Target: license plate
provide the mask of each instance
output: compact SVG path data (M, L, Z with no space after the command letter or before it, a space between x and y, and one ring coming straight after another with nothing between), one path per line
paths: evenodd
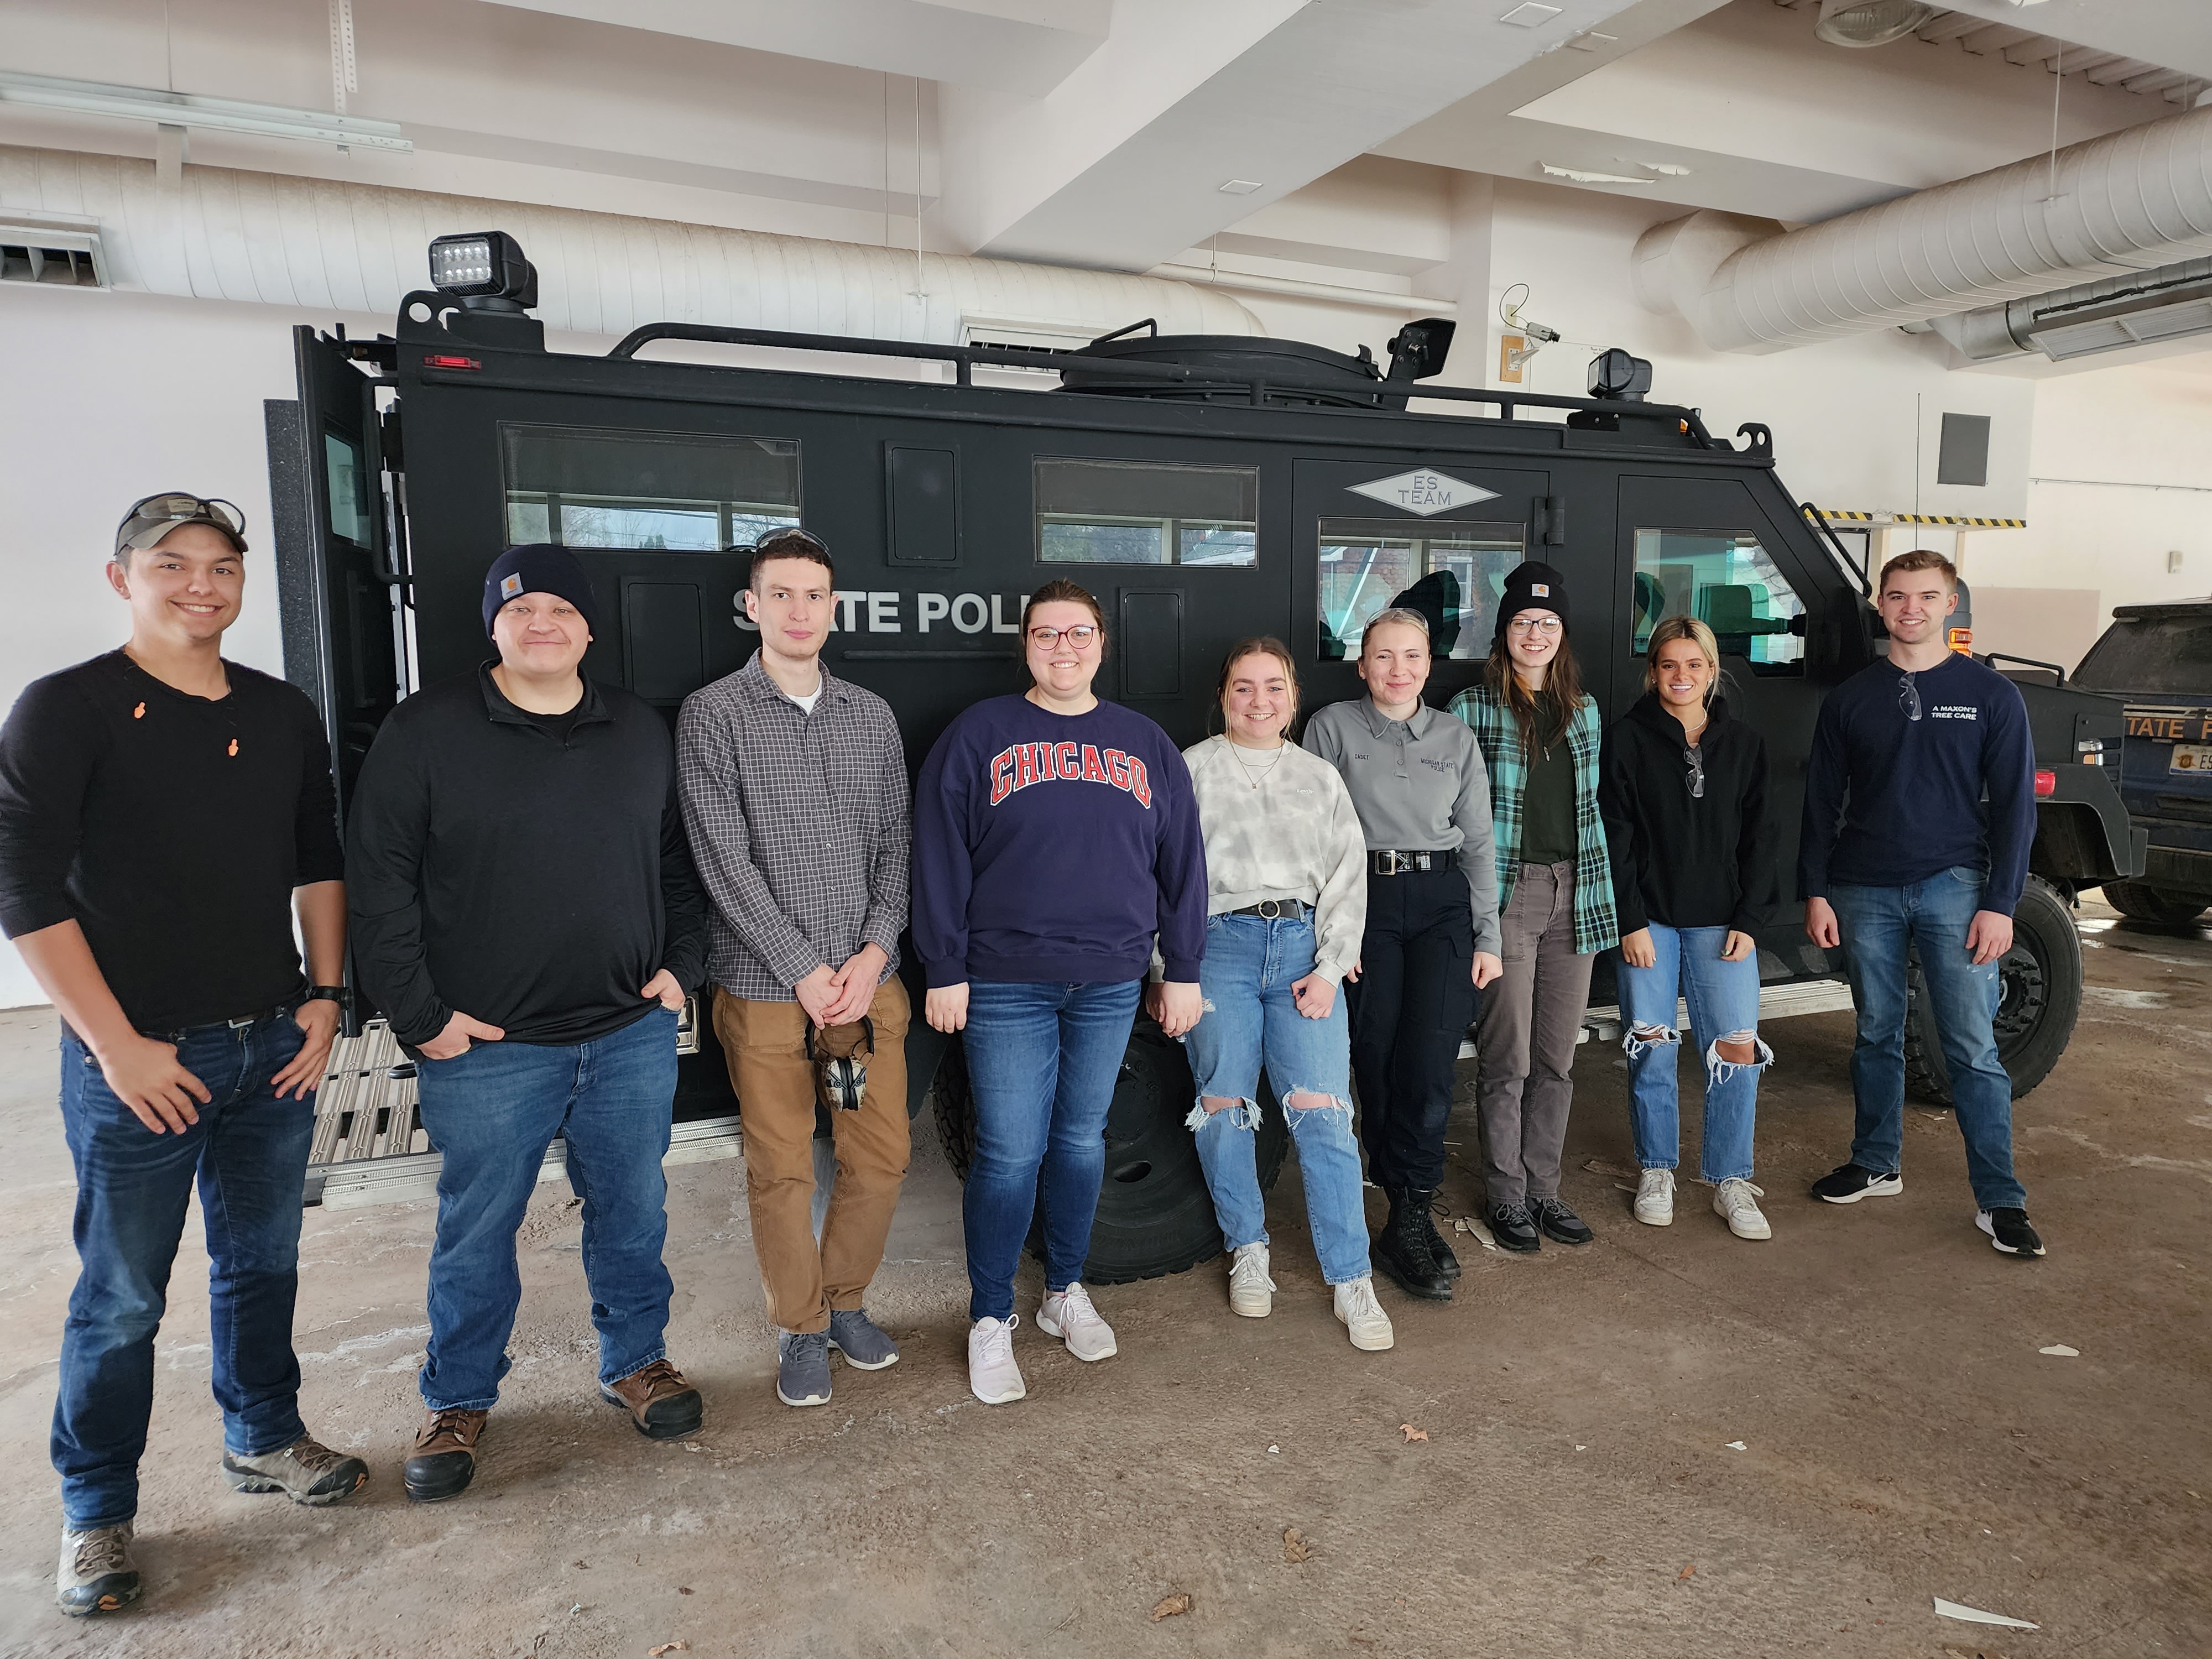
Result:
M2212 775L2212 744L2174 744L2168 767L2170 773Z

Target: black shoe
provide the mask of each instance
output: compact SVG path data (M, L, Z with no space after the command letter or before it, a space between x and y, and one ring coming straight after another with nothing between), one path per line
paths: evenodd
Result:
M1371 1251L1373 1263L1408 1294L1423 1299L1450 1300L1451 1288L1430 1249L1421 1218L1426 1208L1426 1196L1401 1188L1388 1189L1390 1212Z
M1501 1249L1515 1253L1533 1253L1540 1249L1541 1239L1528 1209L1516 1204L1492 1207L1486 1218L1494 1241Z
M1423 1200L1419 1206L1419 1218L1432 1255L1439 1269L1447 1279L1457 1279L1463 1273L1461 1263L1436 1224L1432 1203L1433 1193L1415 1195Z
M1813 1196L1833 1204L1851 1204L1867 1197L1896 1195L1903 1191L1900 1172L1877 1172L1848 1162L1814 1182L1810 1189Z
M2004 1206L1978 1212L1977 1225L1990 1237L1994 1249L2007 1255L2039 1258L2045 1255L2045 1246L2022 1207Z
M411 1454L402 1466L406 1497L416 1502L436 1502L459 1497L470 1486L474 1472L474 1449L483 1432L489 1413L483 1410L459 1408L427 1412Z
M1595 1233L1564 1201L1555 1196L1535 1200L1530 1206L1536 1224L1545 1236L1564 1244L1582 1245L1594 1241Z

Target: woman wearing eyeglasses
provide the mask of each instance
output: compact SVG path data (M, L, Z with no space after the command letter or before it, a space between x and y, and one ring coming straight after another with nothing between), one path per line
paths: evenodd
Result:
M1633 1213L1647 1225L1671 1224L1680 1146L1675 1014L1678 997L1686 1000L1706 1072L1700 1177L1715 1187L1713 1206L1737 1237L1765 1240L1771 1236L1751 1182L1758 1074L1773 1058L1756 1032L1760 985L1752 930L1777 902L1776 842L1766 810L1768 770L1764 740L1717 696L1719 653L1705 623L1679 615L1659 621L1648 644L1645 695L1607 732L1601 764L1601 807L1611 848L1621 939L1620 1005L1632 1075L1632 1124L1641 1175Z
M977 1134L963 1203L971 1291L970 1386L990 1405L1023 1398L1026 1388L1012 1352L1014 1276L1038 1200L1044 1205L1045 1291L1035 1322L1085 1362L1113 1356L1116 1340L1080 1283L1103 1172L1105 1120L1156 941L1165 968L1158 1017L1166 1035L1179 1037L1198 1021L1207 905L1204 852L1189 775L1177 748L1154 721L1093 695L1108 642L1098 601L1079 585L1060 579L1041 586L1025 604L1023 627L1030 689L969 707L939 738L922 769L915 796L913 937L928 981L924 1018L939 1031L963 1031Z
M1484 681L1456 696L1450 708L1471 726L1489 771L1501 911L1504 975L1483 1002L1478 1024L1477 1105L1486 1158L1486 1218L1496 1242L1508 1251L1535 1252L1546 1235L1564 1244L1589 1243L1595 1234L1559 1195L1561 1156L1571 1101L1571 1070L1596 953L1617 942L1607 846L1597 803L1602 728L1595 700L1584 695L1569 641L1567 592L1559 572L1540 562L1524 562L1507 574Z

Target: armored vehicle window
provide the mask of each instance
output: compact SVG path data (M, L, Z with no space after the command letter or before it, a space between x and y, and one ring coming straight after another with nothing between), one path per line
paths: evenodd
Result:
M1255 565L1258 468L1040 458L1033 463L1037 556L1041 562L1248 567Z
M770 531L799 524L799 447L796 441L769 438L661 434L502 423L501 432L509 543L550 542L570 547L716 552L750 546Z
M1323 518L1319 529L1319 658L1327 660L1356 657L1362 629L1373 616L1396 605L1425 613L1429 621L1434 655L1468 660L1486 656L1504 577L1524 559L1523 527L1513 524L1413 526L1403 520L1376 520Z
M365 549L372 545L372 532L368 502L364 486L365 470L362 445L355 439L325 429L324 441L329 515L331 533Z
M1632 603L1634 650L1642 654L1658 621L1670 616L1693 615L1711 628L1722 653L1747 658L1755 672L1768 674L1802 674L1804 649L1803 624L1804 605L1756 537L1725 532L1638 528L1636 532Z
M2212 609L2203 615L2118 619L2084 658L2075 678L2087 687L2124 692L2169 694L2199 698L2212 695Z

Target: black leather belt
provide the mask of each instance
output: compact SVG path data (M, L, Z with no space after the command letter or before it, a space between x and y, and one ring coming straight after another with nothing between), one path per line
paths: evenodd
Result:
M1416 872L1425 872L1450 869L1456 865L1456 853L1451 850L1409 851L1398 850L1375 850L1369 853L1370 873L1389 876Z
M242 1031L265 1021L293 1014L301 1005L301 997L295 995L271 1008L232 1018L209 1022L198 1026L165 1031L141 1031L140 1035L173 1042L182 1042L195 1031L219 1030Z
M1253 917L1272 921L1279 919L1303 920L1312 914L1312 908L1299 901L1289 900L1269 900L1225 913L1232 915Z

